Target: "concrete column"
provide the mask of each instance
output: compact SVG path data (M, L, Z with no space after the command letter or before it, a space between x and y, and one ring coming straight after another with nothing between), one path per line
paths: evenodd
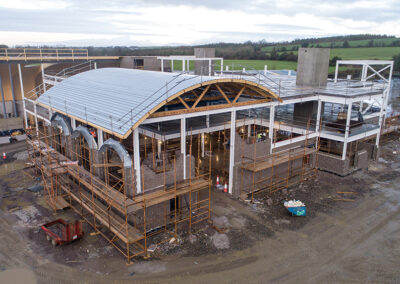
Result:
M134 167L136 178L136 193L138 193L138 194L142 192L141 176L140 158L139 137L139 133L138 128L135 128L133 134L133 141L134 161Z
M233 192L233 177L234 173L233 172L234 168L235 156L235 147L236 127L236 112L235 110L231 112L231 119L230 138L230 151L229 170L229 193L232 194Z
M181 153L183 156L183 176L185 180L186 178L186 122L185 118L182 118L181 121Z
M204 154L205 142L205 137L203 132L201 135L201 157L204 158Z
M24 117L25 127L28 128L27 116L26 112L25 101L24 90L23 86L23 82L21 68L20 64L18 64L19 77L20 81L21 95L22 95L23 111Z
M345 133L343 149L342 160L345 160L346 156L347 148L347 141L349 133L351 117L352 103L351 101L348 105L348 107L346 123Z
M6 118L7 118L6 107L5 102L4 91L3 93L2 78L0 74L0 91L2 99L3 111L3 117Z
M16 103L15 96L15 92L14 88L12 75L11 64L8 65L9 74L9 78L11 90L13 102L13 111L14 117L17 117L18 114L17 113Z
M269 127L269 131L270 147L270 155L272 152L272 146L274 138L273 136L274 134L274 122L275 110L275 106L271 106L270 109Z
M98 148L99 150L102 145L103 145L104 141L103 131L101 129L97 129L98 144Z

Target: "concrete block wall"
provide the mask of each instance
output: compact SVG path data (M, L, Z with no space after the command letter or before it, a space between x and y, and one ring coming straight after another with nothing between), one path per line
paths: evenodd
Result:
M0 131L15 129L24 128L23 122L23 118L21 117L11 117L13 118L1 119L0 120Z
M341 159L341 156L334 155L326 153L320 152L318 154L318 166L317 164L318 169L334 173L339 175L344 176L354 171L354 169L351 169L350 164L350 160L347 158L344 160Z
M156 173L152 168L152 163L145 162L143 169L144 173L143 174L144 180L142 181L142 185L144 182L144 190L147 191L154 190L158 188L163 188L164 184L164 173ZM172 186L174 183L174 165L172 161L171 161L166 164L166 169L170 169L165 172L165 180L167 186ZM176 163L175 162L176 168L176 178L177 182L184 180L183 175L183 156L178 152ZM191 169L191 173L192 179L195 175L195 159L192 155L192 159L188 154L186 157L186 169L187 177L189 177L190 161L192 162ZM152 157L151 153L149 153L148 159Z

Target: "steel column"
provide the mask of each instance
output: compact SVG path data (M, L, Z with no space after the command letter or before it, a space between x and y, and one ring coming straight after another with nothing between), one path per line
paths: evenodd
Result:
M183 118L181 120L181 153L183 157L183 176L185 180L186 178L186 120L187 119Z
M347 149L347 145L348 141L347 141L349 133L351 117L352 105L351 101L348 105L347 115L346 122L345 135L344 139L343 146L342 160L345 160L346 156Z
M235 155L235 147L236 127L236 110L231 111L231 119L230 138L230 151L229 170L229 193L232 194L233 192L233 178L234 172L233 174L234 167Z
M140 161L139 136L139 132L137 127L133 132L133 141L134 161L134 166L136 178L136 193L138 193L138 194L142 192L141 183L141 172Z
M0 91L2 99L3 111L3 117L6 118L7 118L6 107L5 102L5 98L3 90L2 82L2 78L0 73Z

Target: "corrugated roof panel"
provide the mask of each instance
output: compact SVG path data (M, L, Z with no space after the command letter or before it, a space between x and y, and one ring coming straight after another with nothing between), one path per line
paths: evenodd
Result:
M54 86L38 98L38 102L65 113L109 130L122 136L140 119L148 112L169 97L191 86L207 81L218 79L217 77L167 73L131 69L115 68L104 68L84 72L71 77Z

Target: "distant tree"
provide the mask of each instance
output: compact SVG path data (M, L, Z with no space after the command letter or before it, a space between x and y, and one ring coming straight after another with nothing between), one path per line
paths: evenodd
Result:
M342 47L345 48L349 48L350 46L348 41L346 39L343 43Z
M0 48L8 48L8 46L4 44L0 44Z
M329 60L329 66L336 66L337 59L338 60L342 60L342 58L337 56L334 56L333 58Z
M301 47L306 48L308 47L309 43L307 42L305 42L301 44Z
M370 42L369 40L367 46L369 47L373 47L374 45L374 40L370 40Z

